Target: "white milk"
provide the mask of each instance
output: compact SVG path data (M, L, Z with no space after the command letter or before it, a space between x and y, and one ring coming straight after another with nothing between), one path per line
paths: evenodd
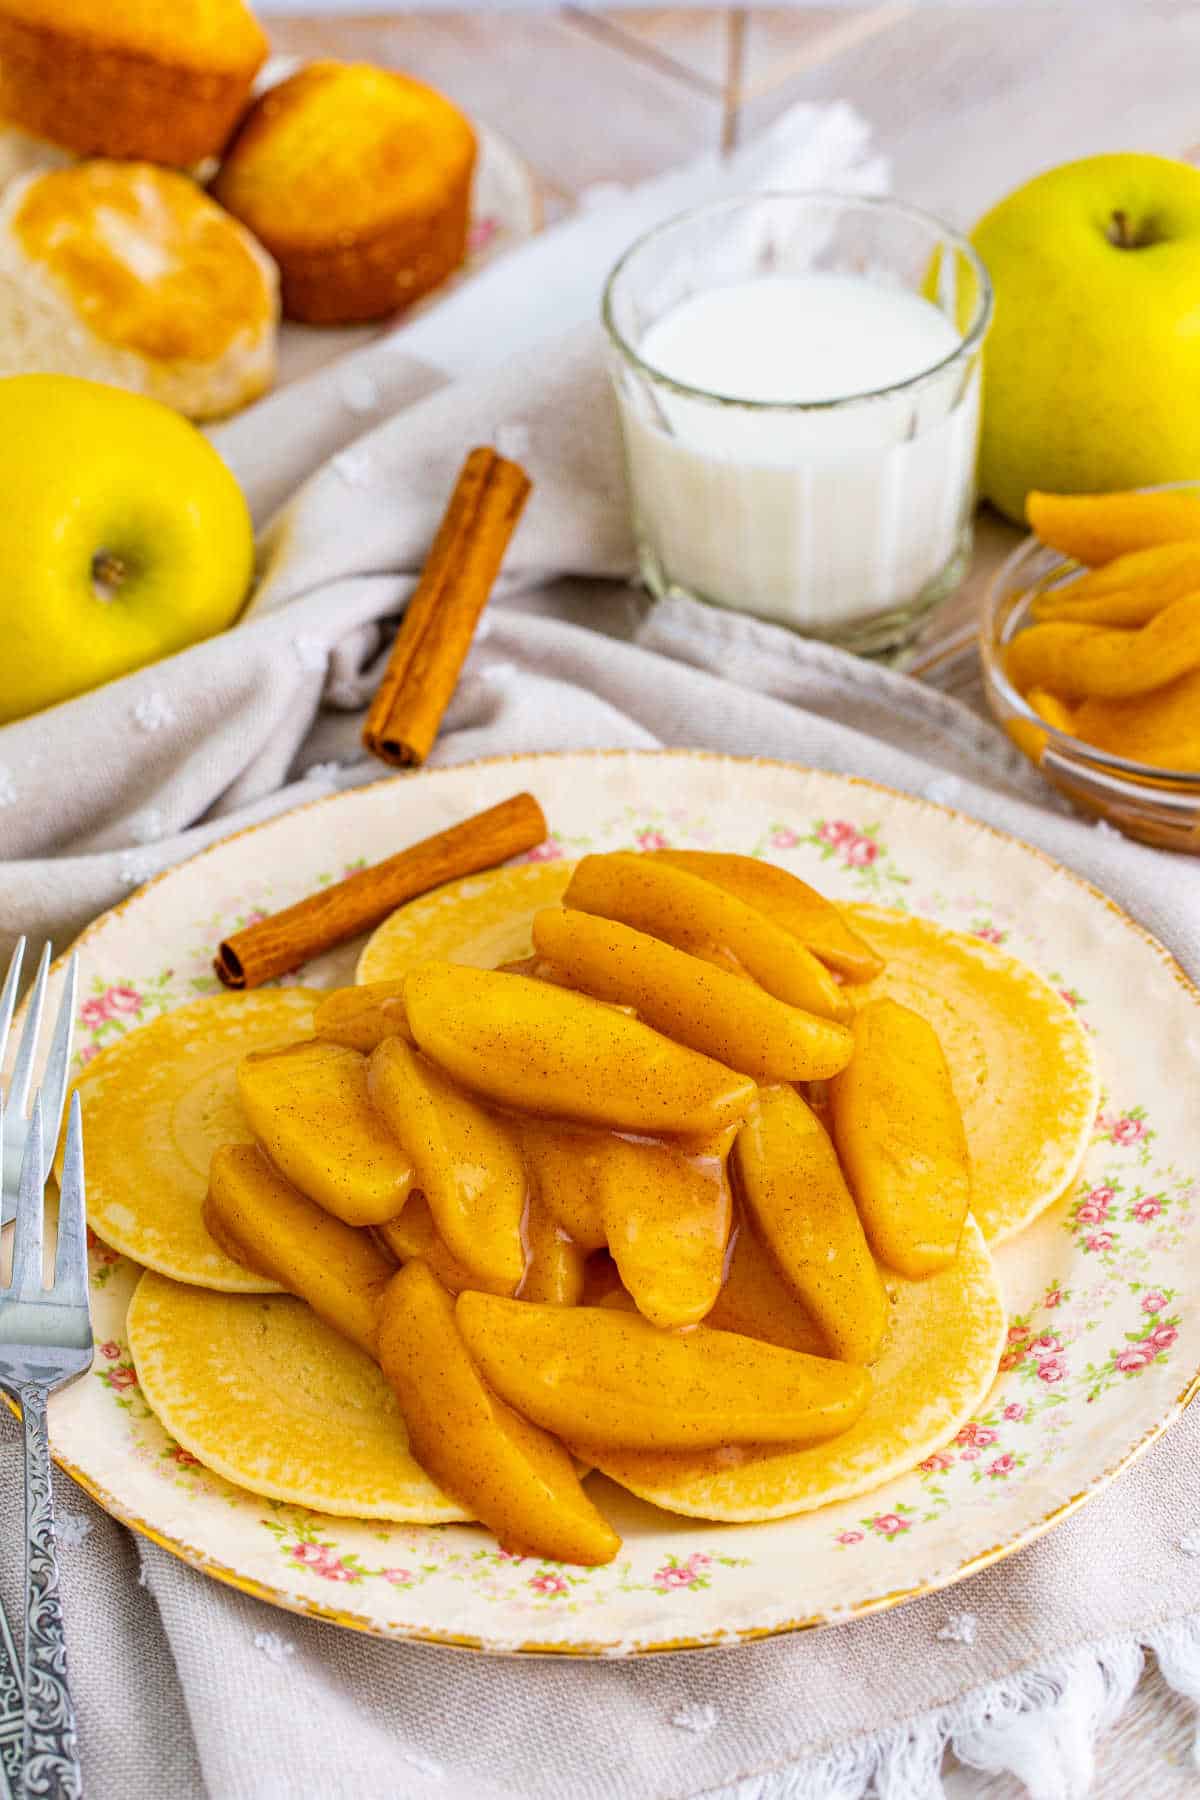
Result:
M818 273L758 277L700 291L654 321L636 346L640 361L673 380L734 401L771 403L768 410L689 397L641 376L619 384L638 535L657 583L817 633L850 637L861 620L914 603L952 565L963 547L972 501L979 404L978 361L954 360L960 337L938 308L909 290L848 274ZM932 371L918 387L852 401ZM787 411L788 403L849 402L825 410Z

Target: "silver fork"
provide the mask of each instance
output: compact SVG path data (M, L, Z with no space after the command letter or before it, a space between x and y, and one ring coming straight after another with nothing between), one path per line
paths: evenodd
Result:
M3 1096L0 1092L0 1227L11 1219L15 1209L22 1155L29 1130L25 1115L44 1007L51 952L46 944L33 983L8 1089L7 1124ZM70 959L42 1090L43 1150L44 1166L49 1167L57 1142L68 1077L76 994L77 959ZM0 1800L13 1800L20 1763L23 1722L23 1693L21 1673L7 1619L0 1610ZM0 992L0 1069L4 1063L26 944L23 937L16 943Z
M82 1793L74 1710L69 1689L55 1537L47 1416L48 1395L91 1368L93 1348L88 1286L81 1114L78 1094L72 1098L63 1157L54 1279L48 1290L42 1285L46 1158L42 1094L39 1090L32 1109L19 1178L11 1283L0 1291L0 1386L20 1403L24 1429L27 1556L22 1795L77 1800Z
M0 1112L0 1226L13 1216L28 1125L26 1112L45 1000L52 947L46 944L29 994L23 1027L8 1085L6 1108ZM41 1090L43 1103L43 1167L50 1169L57 1144L68 1081L77 983L77 959L73 956L68 965ZM26 945L24 936L16 943L0 993L0 1068L3 1067Z

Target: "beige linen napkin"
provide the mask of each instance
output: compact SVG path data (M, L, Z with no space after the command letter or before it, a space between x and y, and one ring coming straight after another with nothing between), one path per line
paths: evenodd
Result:
M632 560L616 431L595 328L510 357L448 385L403 346L436 350L436 313L422 347L417 327L286 394L222 434L222 449L269 512L280 484L315 472L263 536L263 581L252 615L235 631L0 735L0 948L21 927L63 936L153 871L257 815L378 775L356 748L363 706L466 446L492 437L529 466L537 488L510 555L505 593L494 603L436 750L437 762L514 750L670 744L767 755L868 776L955 806L1042 846L1113 893L1200 976L1200 866L1136 847L1065 815L999 732L960 703L778 629L680 602L652 608L624 582ZM871 1785L894 1800L933 1797L944 1744L984 1767L1016 1768L1045 1800L1081 1793L1095 1735L1132 1690L1148 1642L1178 1688L1200 1699L1200 1562L1180 1547L1199 1527L1200 1414L1185 1419L1145 1461L1042 1543L944 1594L857 1624L762 1645L633 1663L506 1661L370 1641L280 1613L206 1580L150 1544L136 1545L64 1480L64 1587L89 1794L95 1799L307 1800L314 1795L454 1800L654 1800L705 1793L727 1800L854 1800ZM15 1432L0 1419L0 1519L17 1519L19 1466ZM0 1598L16 1614L20 1573L13 1525L3 1526Z

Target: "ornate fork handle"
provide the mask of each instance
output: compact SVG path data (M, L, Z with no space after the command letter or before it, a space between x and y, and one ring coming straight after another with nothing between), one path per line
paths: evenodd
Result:
M25 1642L25 1699L23 1796L60 1800L79 1800L83 1793L74 1710L68 1685L66 1651L56 1549L47 1420L47 1388L31 1384L20 1389L24 1426L27 1546L27 1604Z
M0 1607L0 1800L17 1800L21 1761L24 1706L20 1666L4 1611Z

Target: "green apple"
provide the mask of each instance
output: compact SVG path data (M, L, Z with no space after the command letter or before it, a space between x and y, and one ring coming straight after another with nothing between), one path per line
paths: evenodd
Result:
M0 381L0 725L63 701L228 627L244 604L253 572L253 534L246 502L231 472L193 425L155 400L98 383L61 375L29 374Z
M1083 158L1036 177L988 212L971 234L995 284L995 319L984 353L984 399L980 470L981 493L1012 519L1024 522L1025 495L1033 488L1054 492L1109 491L1200 476L1200 169L1150 154L1124 153Z

